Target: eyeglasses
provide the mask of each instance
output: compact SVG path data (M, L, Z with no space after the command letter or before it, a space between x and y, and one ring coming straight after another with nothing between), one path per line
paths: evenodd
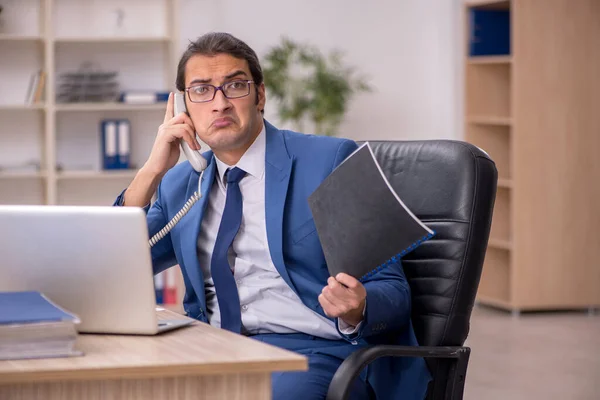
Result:
M198 103L209 102L213 100L218 90L221 90L225 97L229 99L234 99L247 96L250 92L250 84L255 83L251 80L237 80L228 82L220 86L216 86L209 84L204 84L192 86L185 89L191 102Z

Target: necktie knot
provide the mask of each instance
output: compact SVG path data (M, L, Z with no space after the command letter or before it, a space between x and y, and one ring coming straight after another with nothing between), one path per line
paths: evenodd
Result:
M233 183L239 183L240 180L245 176L246 172L243 170L237 167L234 168L229 170L227 170L226 176L226 180L228 184Z

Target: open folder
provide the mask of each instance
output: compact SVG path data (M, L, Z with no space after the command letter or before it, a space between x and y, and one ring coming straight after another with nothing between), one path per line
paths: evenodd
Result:
M424 241L433 237L435 233L418 219L405 205L389 183L377 161L368 142L354 152L335 169L310 196L308 200L330 274L334 277L337 273L344 272L360 280L364 280L405 255L417 247Z

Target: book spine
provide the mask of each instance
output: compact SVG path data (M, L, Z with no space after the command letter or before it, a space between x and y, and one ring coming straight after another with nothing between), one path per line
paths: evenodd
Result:
M46 72L42 70L43 71L40 71L38 83L35 91L35 95L33 101L33 103L39 103L42 101L45 87L46 76Z
M432 233L426 235L421 238L413 243L408 247L401 252L391 258L375 268L368 273L362 276L359 280L360 282L364 282L364 281L385 268L391 265L399 262L401 258L415 249L425 241L430 239L437 234L433 230Z
M30 89L28 92L26 103L30 105L34 104L35 94L38 86L41 73L41 69L32 76L32 80L30 84Z
M29 84L25 100L25 104L27 105L31 105L32 104L33 94L35 92L35 88L38 77L38 73L35 73L30 76L30 79Z

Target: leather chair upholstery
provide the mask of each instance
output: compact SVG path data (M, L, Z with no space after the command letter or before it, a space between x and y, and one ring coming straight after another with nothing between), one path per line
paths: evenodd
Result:
M427 141L370 141L374 154L391 185L405 204L415 215L436 232L436 236L423 244L403 258L403 266L411 287L412 297L412 321L420 347L408 348L401 346L375 346L356 352L341 365L330 386L328 400L344 399L352 376L379 356L412 356L425 357L434 379L428 391L428 398L462 398L464 382L470 349L462 347L469 331L469 322L480 278L489 236L497 184L497 170L495 164L485 152L470 144L461 141L431 140Z

